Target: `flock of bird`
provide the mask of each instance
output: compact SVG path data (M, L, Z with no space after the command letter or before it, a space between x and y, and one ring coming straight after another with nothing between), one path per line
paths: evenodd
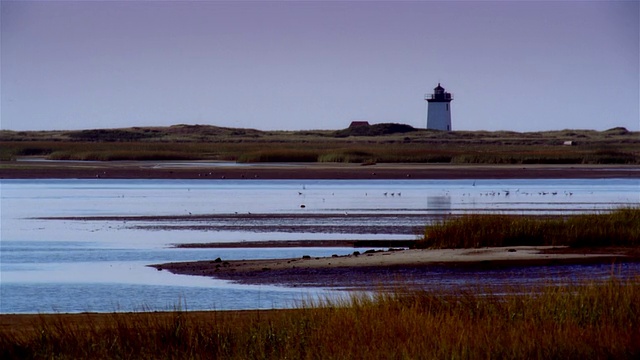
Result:
M512 191L510 190L504 190L500 191L480 192L478 196L491 196L493 197L498 196L502 196L509 197ZM557 191L538 191L537 195L542 196L550 195L555 196L560 193ZM402 196L402 192L385 192L381 194L386 197L389 196L393 197L398 196L398 197ZM528 196L533 195L537 194L533 192L520 191L520 189L517 189L513 192L516 194ZM565 196L572 196L573 192L568 191L564 191L563 194ZM462 196L473 196L473 193L462 193ZM306 195L302 192L298 190L298 195L301 196ZM447 190L444 196L449 196L450 194ZM365 196L368 196L368 193L365 193ZM331 194L334 195L334 193Z
M385 195L383 196L387 196L389 194L386 192L382 194ZM396 194L392 192L393 193L390 193L391 196L395 196ZM401 193L399 192L398 191L397 196L401 196Z
M498 192L492 191L493 192L480 193L480 196L504 196L508 197L512 192L509 190L503 190ZM558 191L541 191L536 194L542 196L550 195L554 196L559 194ZM528 196L531 195L535 195L535 193L525 192L521 192L518 188L514 193ZM572 196L574 192L564 191L564 196ZM471 196L471 192L467 195ZM468 194L464 193L463 196Z

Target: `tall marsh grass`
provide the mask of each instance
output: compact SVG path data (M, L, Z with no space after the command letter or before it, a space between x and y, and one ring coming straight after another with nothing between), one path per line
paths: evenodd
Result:
M417 248L466 248L516 246L570 246L574 247L589 246L635 246L640 245L640 207L618 209L610 212L569 216L568 218L553 217L547 218L493 214L473 214L447 219L433 225L426 227L423 238L417 241Z
M409 134L342 138L330 136L326 133L284 132L259 133L252 131L179 126L174 128L161 128L102 131L38 134L0 132L0 161L12 160L19 156L37 155L57 159L115 159L119 160L164 159L235 160L242 162L330 162L353 163L426 163L481 164L640 164L640 146L635 133L625 134L622 139L608 137L600 133L585 132L585 139L577 146L561 146L563 140L577 136L563 133L503 134L496 132L460 132L444 133L429 131L416 131Z
M178 311L170 313L106 314L101 317L88 317L82 322L65 321L63 317L43 318L29 330L0 329L0 358L7 359L168 358L177 359L205 358L210 359L417 359L534 358L583 359L587 358L634 359L640 357L640 278L622 281L611 280L603 284L550 285L540 289L516 290L506 295L471 293L433 293L421 291L354 295L348 299L313 302L299 309L249 313L235 312L190 313Z
M140 150L136 151L124 150L107 150L103 151L87 151L81 152L57 151L48 156L48 160L69 160L92 161L121 161L125 160L142 161L178 160L196 160L200 157L194 154L178 151L162 151Z

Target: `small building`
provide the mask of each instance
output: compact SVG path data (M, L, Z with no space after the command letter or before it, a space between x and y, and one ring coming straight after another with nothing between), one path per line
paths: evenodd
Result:
M445 89L438 82L438 86L434 90L434 94L425 94L425 99L428 103L427 125L427 129L450 131L452 130L451 123L451 112L450 103L453 99L452 94L445 91Z
M349 127L350 128L366 126L370 126L369 122L367 121L352 121Z

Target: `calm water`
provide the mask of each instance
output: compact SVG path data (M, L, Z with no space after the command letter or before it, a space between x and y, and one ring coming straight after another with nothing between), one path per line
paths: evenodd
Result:
M10 313L151 310L169 310L178 306L189 309L242 309L291 307L301 300L332 294L327 289L240 285L209 278L175 275L145 266L156 263L222 258L226 260L285 257L320 256L352 253L352 248L229 249L175 249L173 244L270 240L352 239L413 239L416 235L410 231L399 234L385 234L387 226L422 227L437 215L471 212L491 212L525 214L588 212L640 204L640 181L635 179L569 180L417 180L395 181L367 180L350 181L226 180L96 180L1 180L0 313ZM497 283L506 285L539 281L573 280L582 277L606 277L611 271L610 266L572 267L478 273L435 271L424 286L454 286L458 284ZM335 214L335 218L309 217L291 220L266 220L258 224L240 220L235 224L196 224L188 219L189 215L250 214ZM156 216L184 216L180 219L157 221L41 219L54 217ZM640 274L638 265L625 265L615 270L623 274ZM348 217L354 214L370 214L384 217ZM362 232L362 225L371 228L373 233ZM278 231L264 231L265 226Z

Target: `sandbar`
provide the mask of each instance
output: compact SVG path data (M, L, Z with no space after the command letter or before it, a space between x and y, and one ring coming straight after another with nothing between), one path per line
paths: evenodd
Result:
M161 271L168 271L176 274L206 276L247 284L267 284L289 286L348 288L363 288L376 287L381 284L390 285L402 283L403 279L397 274L411 274L412 278L420 277L421 273L437 267L449 267L475 269L492 269L510 267L570 264L640 262L640 251L635 248L584 248L574 249L566 247L536 246L515 246L507 247L464 249L400 249L357 251L347 256L309 257L290 259L243 260L226 261L222 259L213 260L149 265Z

